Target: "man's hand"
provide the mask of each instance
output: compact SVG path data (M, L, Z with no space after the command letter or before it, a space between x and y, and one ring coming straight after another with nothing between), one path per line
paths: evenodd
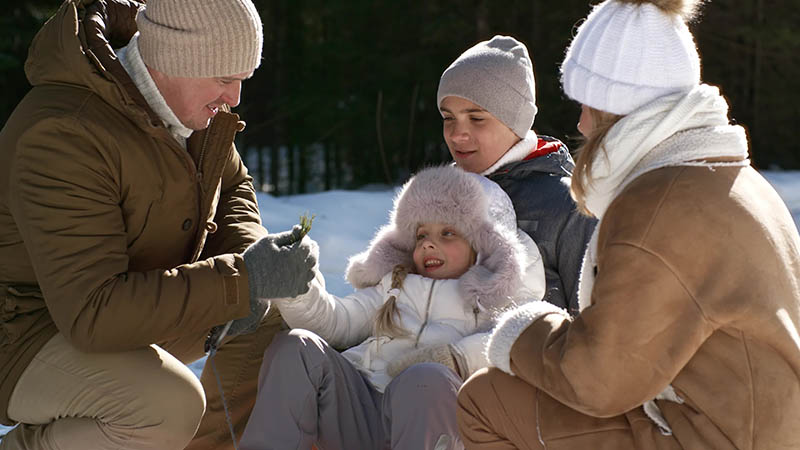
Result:
M315 275L314 268L317 262L319 251L317 243L308 237L302 237L301 226L296 226L290 231L267 235L253 244L244 251L243 256L247 268L250 291L250 315L233 321L226 335L237 335L253 332L266 314L270 304L269 299L293 297L306 293L309 289L309 284Z

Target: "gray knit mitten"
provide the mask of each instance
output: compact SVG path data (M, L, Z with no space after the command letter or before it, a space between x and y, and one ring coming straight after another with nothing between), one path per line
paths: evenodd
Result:
M247 268L250 294L250 315L233 321L226 335L237 335L253 332L267 313L270 304L269 299L294 297L308 292L310 282L315 276L314 268L317 261L319 252L317 243L308 237L301 237L301 226L295 226L293 230L265 236L247 248L242 255Z

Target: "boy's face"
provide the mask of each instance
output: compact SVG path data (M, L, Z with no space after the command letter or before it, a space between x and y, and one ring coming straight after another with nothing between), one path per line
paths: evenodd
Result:
M475 261L475 253L468 242L451 225L438 223L422 224L417 228L416 246L412 256L417 273L428 278L439 279L453 279L458 278L466 272Z
M452 96L443 98L440 108L443 118L443 135L452 156L458 166L467 171L475 173L481 173L490 167L515 144L521 139L513 131L483 108L463 98Z

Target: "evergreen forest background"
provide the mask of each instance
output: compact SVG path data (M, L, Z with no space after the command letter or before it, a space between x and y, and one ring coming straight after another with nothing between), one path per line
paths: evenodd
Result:
M558 137L574 148L578 146L576 124L580 108L560 91L558 67L580 20L592 7L588 0L528 1L451 0L410 2L383 0L255 0L264 24L265 37L262 66L244 85L241 104L236 110L248 124L237 143L260 189L279 195L400 183L421 166L451 160L441 136L441 120L434 101L440 73L465 49L496 34L509 34L526 43L534 61L539 112L533 127L539 133ZM748 129L754 166L764 169L800 169L800 144L796 135L800 105L800 0L713 0L705 4L700 15L691 26L701 54L704 82L720 86L731 104L731 118ZM60 6L58 0L3 1L0 11L0 124L4 124L18 102L30 88L23 71L28 46L39 27Z

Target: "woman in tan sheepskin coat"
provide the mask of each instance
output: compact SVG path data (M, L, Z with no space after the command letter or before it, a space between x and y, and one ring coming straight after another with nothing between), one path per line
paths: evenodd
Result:
M727 103L717 88L700 83L700 60L686 22L696 3L688 0L607 0L594 8L572 42L561 69L565 93L583 106L579 129L588 139L580 152L571 187L579 207L600 220L584 259L579 288L580 314L572 320L566 312L544 302L531 302L506 314L494 330L486 350L493 368L477 372L459 393L459 424L467 449L800 449L800 238L788 210L771 186L750 166L744 129L729 124Z

